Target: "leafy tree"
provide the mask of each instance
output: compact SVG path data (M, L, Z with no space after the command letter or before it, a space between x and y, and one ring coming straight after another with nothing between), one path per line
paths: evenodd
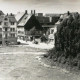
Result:
M64 57L66 61L67 62L71 65L78 65L79 69L80 67L80 59L76 57L80 56L80 18L78 13L69 13L68 11L68 15L69 17L64 19L58 27L57 32L55 35L55 52L52 50L54 50L53 48L51 51L51 56L56 56L58 57L57 59L61 60L59 58L62 57ZM52 55L52 51L54 52L53 55Z

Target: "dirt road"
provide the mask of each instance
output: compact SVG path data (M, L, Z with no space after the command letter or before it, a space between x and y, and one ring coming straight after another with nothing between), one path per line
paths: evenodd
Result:
M18 47L8 47L0 48L0 80L80 80L80 79L79 75L72 74L70 73L66 73L63 71L59 70L55 68L54 69L50 68L48 68L39 63L39 61L35 58L46 51L45 50L37 49L24 46L20 46Z

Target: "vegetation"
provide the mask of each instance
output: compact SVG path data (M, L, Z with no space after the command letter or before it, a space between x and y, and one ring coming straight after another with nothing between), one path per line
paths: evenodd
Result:
M47 42L48 40L46 36L44 35L42 36L41 37L41 42Z
M56 34L55 35L55 48L49 51L49 54L45 57L48 57L54 60L54 61L58 61L60 63L66 64L72 67L74 66L78 68L79 70L80 68L80 17L78 13L77 12L75 13L69 13L68 11L67 15L68 13L68 18L63 19L61 23L58 27L58 30Z

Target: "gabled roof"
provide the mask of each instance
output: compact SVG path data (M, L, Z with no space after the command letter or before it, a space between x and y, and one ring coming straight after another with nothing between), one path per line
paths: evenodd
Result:
M18 26L16 27L24 27L24 28L29 30L30 29L34 27L37 29L42 29L42 28L39 22L36 18L34 14L28 14L24 12L25 13L20 14L20 12L18 16L16 16L16 18L18 21Z
M15 16L13 15L9 15L8 17L10 22L17 22Z
M36 18L35 15L31 15L27 20L26 24L24 26L25 29L29 30L33 28L34 27L36 28L34 29L41 30L43 29L39 22Z
M10 22L17 22L14 15L1 15L0 18L0 22L2 22L6 16L8 18Z
M51 28L55 26L53 25L43 25L41 26L45 28L46 27Z
M0 18L0 22L2 22L4 18L4 15L1 15Z
M30 18L31 18L32 14L27 14L29 15L25 15L21 21L19 22L18 26L23 26L27 23Z
M18 12L15 16L15 17L18 22L25 13L23 12Z
M47 23L50 23L49 17L41 16L36 16L36 19L41 23L45 23L43 24Z
M0 9L0 15L4 15L4 14Z

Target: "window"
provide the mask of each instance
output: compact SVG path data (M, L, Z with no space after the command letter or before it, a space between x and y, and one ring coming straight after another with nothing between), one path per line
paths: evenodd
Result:
M12 31L12 28L9 29Z
M23 34L25 33L22 31L18 31L18 33Z
M11 25L14 25L14 22L11 22Z
M11 37L15 37L15 34L11 34Z
M15 28L13 28L13 31L15 31Z
M0 31L2 31L2 28L0 28Z
M6 17L4 20L8 20Z
M5 38L9 37L7 36L9 35L5 34Z
M4 22L4 25L7 26L8 26L8 22Z
M8 28L5 28L5 31L8 31Z
M0 34L0 38L2 38L2 34Z
M52 28L51 33L52 35L54 31L54 30Z
M9 29L13 32L15 31L15 28L13 28Z
M20 33L20 31L17 32Z

